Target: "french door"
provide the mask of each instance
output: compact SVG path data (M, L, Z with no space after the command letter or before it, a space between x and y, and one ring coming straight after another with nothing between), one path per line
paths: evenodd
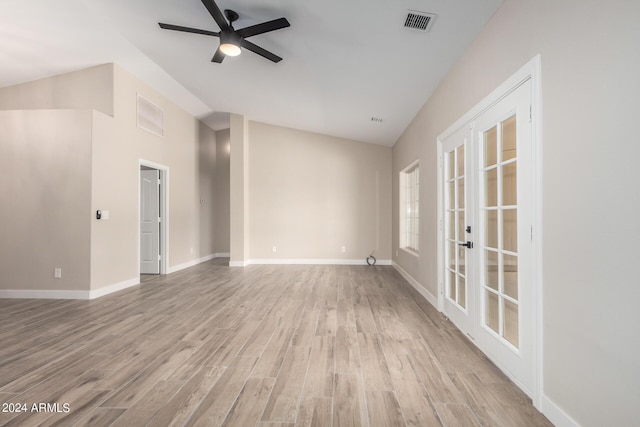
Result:
M444 311L459 328L466 332L473 330L473 309L475 302L475 292L472 286L473 282L474 266L472 257L467 256L467 248L474 244L471 240L473 228L473 202L472 198L473 174L470 170L470 164L468 160L472 155L471 136L465 126L455 132L443 144L444 156L443 160L444 186L444 238L445 262Z
M442 205L444 255L443 276L444 312L464 332L502 369L530 395L533 387L533 276L532 225L532 178L531 82L527 80L472 120L448 136L442 143L442 178L444 199Z

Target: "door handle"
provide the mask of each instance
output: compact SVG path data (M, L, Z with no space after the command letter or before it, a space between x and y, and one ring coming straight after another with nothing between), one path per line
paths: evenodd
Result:
M468 248L468 249L472 249L473 247L473 242L469 241L465 242L467 243L459 243L459 246L464 246Z

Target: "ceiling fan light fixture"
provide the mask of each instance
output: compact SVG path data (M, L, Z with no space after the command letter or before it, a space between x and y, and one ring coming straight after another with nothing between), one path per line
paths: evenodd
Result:
M220 45L220 50L227 56L236 56L240 55L241 51L240 47L234 44L229 43L225 43Z
M225 32L221 32L220 37L221 40L220 49L226 56L237 56L241 54L240 44L241 42L240 37L234 32L229 33Z

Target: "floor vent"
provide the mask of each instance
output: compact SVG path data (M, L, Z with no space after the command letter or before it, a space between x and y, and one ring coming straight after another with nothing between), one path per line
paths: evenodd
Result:
M145 98L138 94L137 99L137 126L147 131L159 136L163 136L164 132L164 113L162 109Z
M406 28L424 31L429 31L436 16L435 14L431 14L424 12L409 10L407 16L405 20L404 27Z

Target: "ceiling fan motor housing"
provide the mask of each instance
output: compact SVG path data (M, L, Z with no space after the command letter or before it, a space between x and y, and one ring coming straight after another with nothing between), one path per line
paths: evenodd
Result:
M234 31L221 31L220 33L220 37L221 43L219 44L232 44L237 46L241 46L241 37Z

